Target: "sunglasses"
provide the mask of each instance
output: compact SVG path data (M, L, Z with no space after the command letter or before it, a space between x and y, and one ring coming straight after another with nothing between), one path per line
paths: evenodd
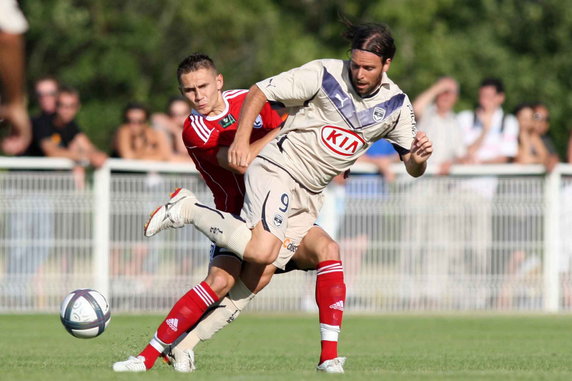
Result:
M550 117L542 114L540 113L534 113L533 115L533 119L539 121L550 121Z

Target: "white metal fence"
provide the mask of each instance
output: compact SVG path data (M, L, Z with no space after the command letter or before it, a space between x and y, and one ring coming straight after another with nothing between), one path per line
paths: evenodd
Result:
M547 311L570 310L572 302L571 256L572 245L572 166L560 165L548 176L540 166L456 166L448 177L433 175L432 167L422 179L412 179L404 173L401 165L395 165L399 175L395 183L387 184L368 167L357 167L345 186L328 187L321 223L341 244L348 294L346 311L373 312L430 310L435 311L473 310ZM76 288L96 288L109 297L114 311L165 311L181 295L206 276L210 242L191 227L167 232L150 239L143 238L142 227L150 211L165 201L175 187L184 186L195 190L201 200L211 203L211 196L194 169L182 164L109 160L105 167L88 176L88 185L82 190L74 181L71 162L61 159L0 158L0 261L0 311L56 311L64 295ZM275 276L270 286L256 298L250 310L297 311L314 309L314 273L293 272Z

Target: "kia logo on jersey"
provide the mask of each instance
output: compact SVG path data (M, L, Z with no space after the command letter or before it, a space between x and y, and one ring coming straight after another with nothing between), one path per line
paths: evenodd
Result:
M322 141L330 150L339 155L346 156L352 156L365 144L364 140L357 134L351 131L335 126L324 126L321 130L321 137Z

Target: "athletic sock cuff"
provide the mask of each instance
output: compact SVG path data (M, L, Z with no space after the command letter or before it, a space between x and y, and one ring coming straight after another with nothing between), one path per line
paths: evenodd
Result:
M211 288L205 281L204 281L194 287L193 289L195 292L204 303L207 307L213 304L219 300L218 296L216 294Z
M340 261L323 261L318 264L317 275L318 276L327 274L336 273L338 272L343 274L343 269L342 262Z

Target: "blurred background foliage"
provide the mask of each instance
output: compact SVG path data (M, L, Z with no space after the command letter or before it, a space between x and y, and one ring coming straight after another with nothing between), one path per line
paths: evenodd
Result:
M572 1L568 0L198 0L41 0L25 0L21 4L30 23L30 29L26 36L29 92L36 77L52 75L80 90L83 106L78 118L83 129L101 149L109 151L112 134L119 124L121 108L128 102L135 100L148 104L154 112L164 110L168 99L177 93L176 68L181 59L193 52L199 51L211 55L224 75L226 88L247 88L258 80L318 58L347 58L348 44L340 36L344 28L339 21L340 12L354 22L386 22L392 30L398 48L389 75L412 99L442 75L452 75L461 83L461 98L456 111L474 107L478 85L482 77L495 76L504 79L507 96L505 110L511 111L514 106L525 101L544 101L552 113L552 134L560 151L564 153L570 127L567 117L572 108L572 46L569 42L572 35Z

